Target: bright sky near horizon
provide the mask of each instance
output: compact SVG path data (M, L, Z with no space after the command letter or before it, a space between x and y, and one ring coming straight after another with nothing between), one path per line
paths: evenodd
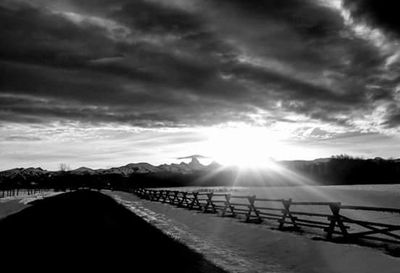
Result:
M61 162L73 168L81 167L102 168L144 161L154 164L179 162L178 157L199 153L223 164L256 165L270 158L280 160L311 159L341 154L369 157L400 157L400 24L395 1L361 0L265 0L244 1L238 0L87 0L0 0L0 154L0 170L30 166L57 169Z

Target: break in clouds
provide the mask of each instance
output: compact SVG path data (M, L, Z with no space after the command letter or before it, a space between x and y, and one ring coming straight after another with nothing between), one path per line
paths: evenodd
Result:
M390 135L397 132L400 124L400 48L400 29L394 1L352 0L270 0L260 1L218 0L118 0L114 1L94 0L89 1L67 0L1 0L0 5L0 119L3 127L26 125L32 128L58 123L94 127L107 124L137 128L188 128L240 122L260 126L272 126L276 124L297 124L296 133L300 135L306 131L310 136L331 137L344 132L355 134L381 133ZM10 134L7 140L37 138L42 136L17 136Z

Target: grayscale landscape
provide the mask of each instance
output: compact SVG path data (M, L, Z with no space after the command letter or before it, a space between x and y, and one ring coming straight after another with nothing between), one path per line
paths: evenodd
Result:
M400 25L396 1L359 0L0 0L0 256L5 266L22 271L67 271L242 273L274 272L279 273L398 273L400 266Z

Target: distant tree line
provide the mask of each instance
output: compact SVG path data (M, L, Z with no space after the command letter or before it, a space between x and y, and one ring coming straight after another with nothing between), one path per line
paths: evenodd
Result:
M311 178L320 183L330 185L334 184L338 185L359 184L395 184L400 183L400 160L376 158L372 159L366 159L348 156L349 155L339 155L337 156L333 156L329 161L310 164L304 164L296 166L292 166L292 169L306 176Z

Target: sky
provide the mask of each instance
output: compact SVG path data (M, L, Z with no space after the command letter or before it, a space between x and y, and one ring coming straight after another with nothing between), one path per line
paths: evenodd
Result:
M0 0L0 170L30 166L57 169L62 162L73 168L82 166L101 168L145 161L154 164L177 162L179 157L200 154L223 163L258 161L268 158L280 160L311 159L339 154L367 157L400 158L400 21L394 0L255 0L251 1L225 0Z

